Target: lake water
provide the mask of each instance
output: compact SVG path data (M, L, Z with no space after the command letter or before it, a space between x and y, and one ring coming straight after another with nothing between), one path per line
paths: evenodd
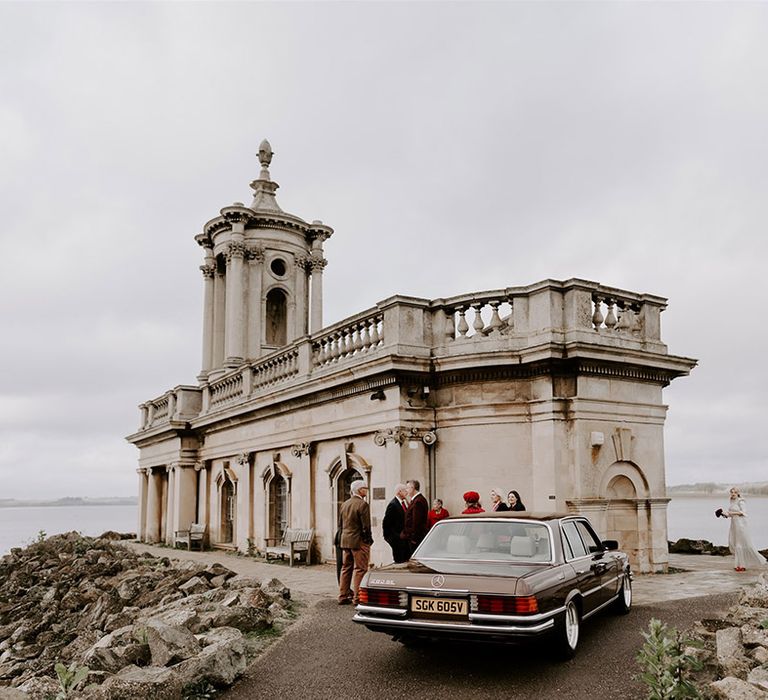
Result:
M96 536L108 530L120 532L136 532L138 514L137 505L93 505L91 506L47 506L0 508L0 556L8 553L12 547L25 546L36 539L40 530L44 530L48 536L74 530L89 536Z
M137 505L89 506L65 506L0 508L0 556L8 553L11 547L24 546L35 540L41 529L49 535L75 530L85 535L96 536L107 530L122 532L136 532ZM675 496L669 504L668 515L668 538L673 541L683 537L694 539L705 539L719 545L727 545L729 520L713 516L718 507L727 508L728 500L724 494L722 497L698 496ZM746 502L749 529L754 543L759 549L768 548L768 497L747 497Z
M715 517L714 513L719 507L727 511L728 503L727 493L720 496L674 496L668 507L668 538L673 541L683 537L708 540L717 545L728 545L729 519ZM754 545L759 549L768 548L768 497L745 496L748 528Z

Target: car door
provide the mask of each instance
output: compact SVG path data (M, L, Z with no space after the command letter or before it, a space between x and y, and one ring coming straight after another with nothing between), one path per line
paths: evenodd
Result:
M575 525L591 557L590 569L594 572L596 584L601 587L594 594L598 605L605 603L617 592L618 587L617 568L615 559L604 548L601 541L589 523L586 519L576 519Z
M583 604L583 614L587 614L597 607L596 586L595 573L591 568L592 558L577 529L575 520L569 519L561 523L563 539L564 555L567 563L572 567L578 587L582 594Z

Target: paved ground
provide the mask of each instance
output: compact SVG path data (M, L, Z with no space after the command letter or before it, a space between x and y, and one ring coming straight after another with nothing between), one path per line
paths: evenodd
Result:
M745 584L755 582L760 572L756 570L738 573L733 570L733 557L718 557L706 555L690 555L670 554L670 565L675 569L685 569L681 573L635 576L633 585L634 605L640 606L693 597L738 591ZM293 567L277 562L267 564L263 561L223 552L190 552L134 543L129 545L138 551L149 551L158 556L165 556L185 560L218 561L235 571L261 577L276 577L289 587L294 594L327 597L336 597L337 591L335 565L328 564L308 566L298 564Z
M296 566L261 561L222 552L191 552L131 543L135 549L182 560L217 561L240 573L282 580L305 610L296 623L250 666L245 676L221 697L231 700L283 697L342 700L363 697L418 698L552 698L566 696L571 700L604 697L632 700L647 696L637 678L638 668L635 657L643 641L641 634L653 616L683 631L699 619L718 617L736 601L739 589L756 580L760 572L735 573L732 559L702 555L670 555L670 566L678 573L634 576L634 608L628 617L601 614L584 624L578 657L566 663L554 663L542 644L533 648L474 645L431 644L413 649L391 641L388 635L373 633L351 622L353 609L336 605L337 586L334 565Z
M409 649L382 634L374 633L350 621L353 611L324 598L306 612L292 628L251 665L243 678L222 696L222 700L253 700L257 698L306 698L312 700L354 700L376 698L418 700L487 699L511 698L545 700L594 700L598 698L637 700L648 697L637 677L640 670L635 658L643 642L641 635L652 616L684 631L696 620L715 616L733 603L737 594L729 593L637 607L627 616L600 614L584 623L578 655L567 663L553 662L545 644L512 647L497 645L432 643Z

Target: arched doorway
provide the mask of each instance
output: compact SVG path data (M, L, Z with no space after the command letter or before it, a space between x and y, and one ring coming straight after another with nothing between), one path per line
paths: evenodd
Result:
M234 542L234 527L236 507L235 487L225 469L223 479L220 486L220 542L227 544Z
M278 288L274 288L267 293L266 300L266 310L265 345L275 347L279 347L284 346L287 342L287 300L285 292Z
M648 503L649 491L647 482L641 470L633 463L624 461L615 463L609 467L602 479L601 490L607 501L606 524L607 538L617 540L621 549L629 555L634 568L642 572L650 571L650 545L651 534Z

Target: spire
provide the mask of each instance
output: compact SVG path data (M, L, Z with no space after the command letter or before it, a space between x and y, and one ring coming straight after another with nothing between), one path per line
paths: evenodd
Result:
M265 138L259 145L258 155L261 166L261 171L258 179L253 181L250 186L254 191L254 198L250 208L257 211L269 211L282 212L282 210L276 202L275 193L279 186L277 183L271 181L269 169L274 153L269 142Z

